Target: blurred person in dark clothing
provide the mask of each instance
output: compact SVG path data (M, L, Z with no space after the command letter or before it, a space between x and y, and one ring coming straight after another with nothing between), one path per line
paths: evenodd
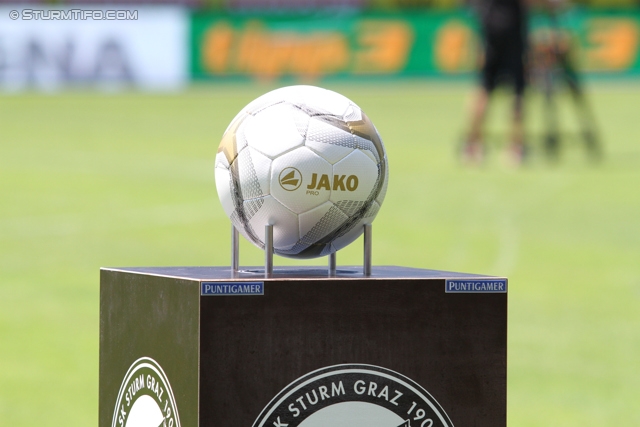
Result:
M510 83L514 92L510 141L513 159L521 163L526 153L524 137L523 108L523 101L526 83L525 72L525 59L528 33L527 26L528 5L522 0L477 0L476 8L481 26L484 45L484 61L480 74L480 86L473 102L470 127L466 136L462 154L465 160L473 162L481 162L484 156L485 148L482 130L491 95L500 83Z
M559 90L562 86L568 89L577 117L579 125L579 135L583 141L591 161L600 161L603 155L600 137L596 125L596 120L587 97L577 65L574 51L575 45L575 39L572 35L570 29L562 23L564 13L570 10L568 4L554 3L543 10L547 23L544 31L538 30L531 41L530 55L532 84L536 84L544 96L543 116L545 128L544 135L544 149L549 160L558 160L560 155L561 135L558 114L558 103L560 96Z

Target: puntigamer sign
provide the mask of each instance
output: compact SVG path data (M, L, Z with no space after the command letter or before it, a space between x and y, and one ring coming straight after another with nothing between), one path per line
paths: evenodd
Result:
M507 279L479 279L477 280L446 280L445 285L445 292L450 293L507 293Z
M264 295L264 282L203 282L201 285L201 295L223 296L246 295Z

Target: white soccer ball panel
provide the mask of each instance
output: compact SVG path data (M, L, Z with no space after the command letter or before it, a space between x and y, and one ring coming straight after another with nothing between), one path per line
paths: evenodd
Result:
M366 213L363 218L363 221L370 224L374 220L378 213L381 205L378 202L374 201L369 206Z
M332 91L314 86L304 85L297 85L277 89L266 94L257 99L248 105L245 110L253 114L271 105L275 105L279 102L285 102L299 106L308 111L312 111L316 113L336 115L342 117L348 110L349 106L354 104L350 100L342 95Z
M300 214L316 207L329 200L331 192L331 184L332 166L324 159L306 147L301 147L276 158L272 163L271 182L271 194L286 207L295 213Z
M304 243L309 244L314 243L321 238L333 231L345 222L349 217L338 209L331 202L327 202L316 208L298 215L301 240Z
M277 104L261 111L253 117L251 121L242 126L249 146L263 153L272 159L304 143L304 138L299 132L294 119L294 107L288 104Z
M305 104L312 110L314 110L338 116L341 118L344 116L351 104L349 99L335 92L328 90L311 86L299 86L300 93L303 95Z
M373 163L377 164L379 162L379 158L378 160L376 153L367 149L368 150L360 150L363 154L367 155Z
M299 86L289 86L273 90L257 98L246 106L246 107L242 110L248 114L254 115L267 108L275 105L287 102L301 102L302 99L298 92Z
M332 241L333 248L337 251L342 249L352 243L362 235L364 231L364 224L369 224L372 222L367 219L362 219L351 229L343 235L338 237Z
M238 127L237 126L249 115L243 109L233 118L225 130L223 134L223 138L229 131L233 131L233 129Z
M305 139L306 137L309 125L310 117L307 113L297 108L291 104L287 104L291 106L292 115L296 129L300 135Z
M239 153L231 167L232 174L236 170L243 200L247 200L263 196L269 194L270 182L270 170L272 161L267 157L258 151L248 147Z
M325 121L317 118L312 117L309 121L305 145L311 148L318 153L330 163L333 164L337 162L353 151L356 147L356 143L352 134ZM343 127L347 128L346 122Z
M234 210L234 204L231 195L231 178L229 170L226 168L221 166L215 168L215 178L216 188L220 202L221 202L223 209L227 216L230 217Z
M338 185L338 191L334 190L331 195L330 199L333 203L345 200L356 201L365 201L370 197L375 185L378 174L378 166L365 154L361 150L356 150L333 166L334 179L339 181L342 185Z
M261 97L253 101L248 105L247 105L243 111L247 114L254 116L264 110L275 105L281 104L285 102L285 100L277 95L273 96L267 96L270 94L266 94Z
M239 114L224 133L218 149L218 153L224 153L227 164L231 164L239 152L246 146L246 139L244 136L244 132L243 127L252 120L252 117L244 114Z
M273 230L274 248L288 248L295 244L299 238L298 216L285 207L274 198L270 196L265 196L260 207L249 220L249 225L262 244L264 244L265 225L273 225Z
M336 251L346 247L360 237L364 231L364 224L371 224L379 212L380 206L376 201L369 204L364 215L355 226L342 235L334 239L332 243Z
M229 163L225 154L226 153L219 151L216 155L214 164L216 168L221 167L227 169L228 169L229 165Z
M247 116L243 122L240 125L236 131L235 136L235 148L236 154L249 145L248 144L246 133L246 129L251 126L251 124L254 120L253 116Z
M389 169L389 165L386 156L385 156L384 160L383 165L385 169L385 173L383 185L381 190L379 194L376 198L376 202L377 201L379 205L381 205L385 198L388 186Z
M365 153L371 158L374 163L378 163L381 159L374 143L367 139L361 137L357 135L353 135L356 142L356 147Z
M311 140L307 139L305 145L312 150L318 154L329 163L333 165L334 164L341 160L353 151L355 150L350 147L344 147L336 145L332 145Z
M330 144L345 146L356 148L356 144L347 124L342 119L331 116L311 116L307 133L307 139Z
M360 108L356 105L352 103L350 103L344 115L344 120L347 121L358 121L362 120L362 112Z

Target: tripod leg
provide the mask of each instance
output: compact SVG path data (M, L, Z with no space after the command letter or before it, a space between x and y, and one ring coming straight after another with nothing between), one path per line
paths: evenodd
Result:
M569 52L565 52L560 56L563 75L564 79L570 91L577 115L580 126L580 133L584 142L586 150L591 160L596 161L600 160L602 156L602 151L595 123L595 118L583 90L576 67L571 59Z
M545 103L544 114L546 125L546 130L544 138L544 146L547 157L553 160L557 159L559 155L559 137L557 111L555 100L555 94L553 78L553 72L549 70L544 74L544 89Z
M337 254L338 253L334 252L329 255L328 260L328 276L331 277L335 277L337 272Z
M372 270L371 271L372 265L372 224L364 224L364 239L363 275L366 276L371 276Z
M265 225L265 240L264 238L265 248L264 250L265 254L265 278L270 278L273 274L273 252L274 254L273 245L273 225Z
M585 145L585 148L589 157L593 161L599 161L602 157L602 149L596 126L595 118L589 104L579 83L577 78L568 77L568 82L580 125L580 132Z
M232 273L237 274L239 270L239 233L237 229L232 225L231 246L231 257Z

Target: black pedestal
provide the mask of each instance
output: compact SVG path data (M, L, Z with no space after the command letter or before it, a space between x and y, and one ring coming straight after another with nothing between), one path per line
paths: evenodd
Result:
M149 426L186 427L319 427L478 426L495 427L506 426L506 378L507 284L504 278L396 267L374 267L371 277L364 277L358 268L339 268L336 277L328 278L325 270L310 268L276 269L273 278L265 279L258 268L233 275L228 267L144 268L102 269L100 303L100 390L99 427L145 427Z

